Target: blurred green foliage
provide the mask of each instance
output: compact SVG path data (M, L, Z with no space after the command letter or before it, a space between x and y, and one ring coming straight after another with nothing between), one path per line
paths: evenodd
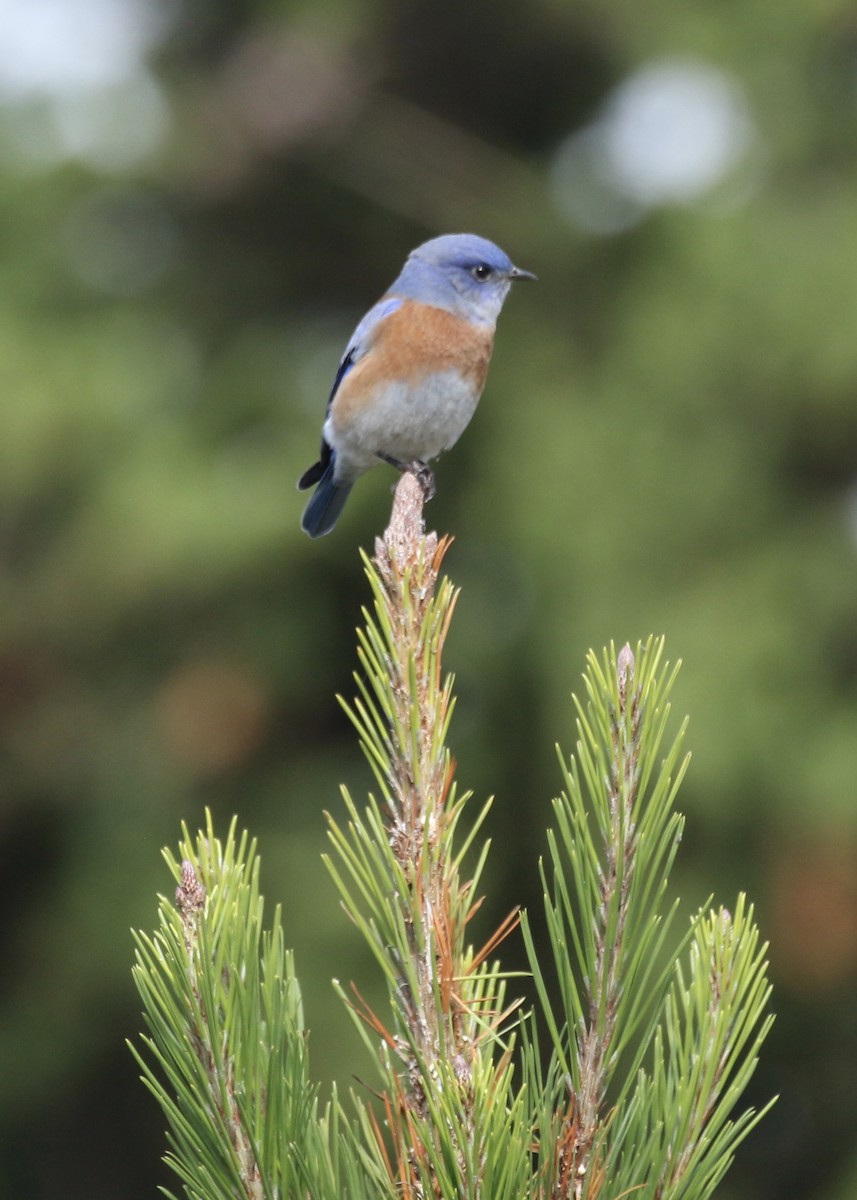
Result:
M317 545L301 536L295 478L314 458L326 396L347 334L422 238L467 229L491 237L542 280L506 306L484 403L460 445L440 465L430 521L457 537L447 565L463 592L447 653L460 698L451 737L463 785L494 794L491 910L533 900L549 797L560 787L551 744L569 736L571 701L588 647L664 632L670 656L685 660L675 703L692 715L682 891L689 904L746 887L769 939L779 1019L754 1086L783 1100L743 1152L724 1195L746 1200L790 1194L837 1200L854 1195L857 921L857 27L849 5L565 3L222 0L167 6L99 0L99 22L81 25L113 65L106 85L59 85L89 45L42 30L16 58L10 31L28 7L13 4L0 22L0 565L0 884L3 888L0 1191L25 1197L147 1195L165 1178L161 1121L122 1045L141 1023L130 983L130 926L148 927L164 877L158 849L210 805L220 821L235 812L260 840L265 895L280 901L306 997L313 1069L323 1081L360 1072L361 1055L328 982L332 975L373 985L319 864L324 809L370 780L333 695L352 690L354 627L367 596L357 552L386 524L391 475L380 469L362 481L334 535ZM716 72L740 110L732 162L696 194L643 199L597 160L627 80L668 62ZM689 105L690 147L671 124L637 127L636 152L704 149L705 112ZM137 56L97 40L109 11L137 35ZM39 87L24 87L27 64L44 63Z

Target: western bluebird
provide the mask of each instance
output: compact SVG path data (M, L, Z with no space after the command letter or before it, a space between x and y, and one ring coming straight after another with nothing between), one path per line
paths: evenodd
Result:
M299 490L317 486L304 511L301 528L313 538L331 531L358 476L382 460L401 470L416 468L430 490L434 484L427 462L455 444L472 417L485 384L497 319L513 280L537 278L531 273L517 268L498 246L473 234L436 237L413 250L396 280L378 303L360 320L339 365L327 405L319 461L305 472L298 483Z

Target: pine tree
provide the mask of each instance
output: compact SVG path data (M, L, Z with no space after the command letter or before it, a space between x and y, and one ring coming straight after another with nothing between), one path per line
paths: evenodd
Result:
M190 1200L398 1197L408 1200L621 1200L703 1200L713 1194L741 1142L765 1112L738 1108L771 1022L766 956L748 899L739 894L733 909L703 907L680 933L669 880L684 822L674 805L687 762L682 753L684 726L671 736L669 695L677 672L665 662L663 640L589 655L577 715L576 754L561 761L565 790L555 802L547 862L541 865L548 958L536 948L538 917L513 910L482 946L468 940L486 861L486 804L471 818L472 796L457 789L447 737L455 699L441 660L458 593L440 571L449 542L423 530L421 487L407 474L399 484L390 525L365 566L374 601L359 632L357 698L345 705L378 784L362 808L344 791L345 820L328 817L331 851L326 864L357 933L367 941L386 983L388 1003L383 1013L373 1010L354 988L341 991L377 1067L382 1087L322 1105L310 1077L300 989L278 909L265 929L257 847L233 822L222 842L210 822L194 838L185 827L178 857L164 853L177 885L175 902L162 896L156 933L136 933L136 978L149 1031L132 1049L169 1123L169 1161ZM525 1014L497 955L520 923L539 1004Z

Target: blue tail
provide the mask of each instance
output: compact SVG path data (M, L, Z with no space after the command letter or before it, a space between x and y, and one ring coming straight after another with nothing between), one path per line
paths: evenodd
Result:
M312 538L317 538L331 532L343 508L353 484L334 483L334 462L332 456L319 479L317 486L304 511L301 522L302 529Z

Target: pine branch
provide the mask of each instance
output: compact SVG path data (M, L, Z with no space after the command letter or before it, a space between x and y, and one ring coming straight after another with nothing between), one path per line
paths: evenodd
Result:
M302 1007L291 956L284 948L279 909L265 933L255 844L231 829L221 845L210 821L193 843L185 829L178 859L165 855L178 886L175 906L162 897L156 934L137 934L136 976L150 1032L134 1053L170 1124L168 1159L190 1200L522 1200L622 1200L709 1200L740 1143L765 1112L737 1109L771 1024L765 950L743 894L733 909L697 912L682 937L674 930L677 900L669 898L669 879L684 823L673 804L688 761L681 750L685 724L669 739L670 695L677 671L664 662L662 640L588 657L584 700L577 700L577 753L562 765L565 784L541 869L549 956L539 951L530 919L520 916L540 1010L521 1019L496 953L520 919L515 909L479 947L468 941L489 844L479 840L488 805L464 828L470 794L458 794L447 737L455 699L441 660L458 593L440 573L449 541L424 532L420 484L406 474L398 485L391 524L364 565L374 599L358 635L357 697L347 708L380 789L361 811L344 790L346 825L328 817L333 854L325 860L349 916L373 952L387 986L388 1012L376 1012L353 985L344 997L382 1078L380 1095L355 1095L353 1120L334 1099L322 1113L309 1077Z
M688 760L680 756L684 725L660 762L659 756L669 716L669 693L677 673L662 665L663 642L650 640L646 645L589 658L585 679L588 704L578 702L578 755L564 768L567 790L554 805L558 834L548 831L552 877L543 870L548 933L559 982L561 1015L555 1011L528 919L524 919L524 936L552 1042L552 1056L544 1076L537 1068L535 1044L526 1057L531 1079L546 1095L541 1108L538 1195L560 1200L632 1193L645 1197L708 1196L728 1165L734 1147L760 1117L748 1111L730 1126L725 1117L750 1078L758 1048L769 1029L764 951L756 953L758 933L740 897L734 924L726 913L699 913L676 947L670 934L677 903L666 904L668 877L680 840L683 821L672 805ZM682 964L682 948L690 946L689 980Z
M150 1035L131 1048L143 1072L143 1080L161 1104L170 1125L168 1163L182 1181L186 1195L197 1200L274 1200L302 1196L339 1198L339 1177L363 1180L342 1139L330 1142L331 1122L339 1121L335 1108L321 1115L309 1076L301 999L291 955L284 950L279 910L275 910L271 931L263 931L263 902L259 890L259 860L245 833L237 840L234 819L223 844L215 836L209 813L206 828L193 842L185 828L180 863L165 851L167 864L177 882L176 906L161 896L158 931L152 936L136 932L135 981L143 999ZM365 1192L378 1194L376 1180ZM353 1196L364 1194L354 1185Z
M472 878L461 878L462 858L476 831L458 848L454 841L468 796L458 796L446 736L453 707L451 679L442 674L442 651L457 597L449 582L438 578L449 541L423 531L421 487L407 474L398 485L391 524L366 567L375 605L359 635L361 672L357 677L359 699L347 706L382 791L383 811L373 798L362 815L346 795L350 824L346 832L331 820L331 835L340 866L329 865L350 914L368 938L389 982L393 1028L360 1003L357 1011L385 1047L379 1065L387 1085L386 1112L397 1158L392 1174L405 1196L513 1196L527 1169L526 1137L518 1136L519 1162L496 1193L487 1164L508 1160L521 1108L510 1099L511 1063L502 1032L514 1007L504 1005L505 982L490 956L518 921L514 913L480 950L467 945L467 927L479 905L475 897L485 854L480 855Z

